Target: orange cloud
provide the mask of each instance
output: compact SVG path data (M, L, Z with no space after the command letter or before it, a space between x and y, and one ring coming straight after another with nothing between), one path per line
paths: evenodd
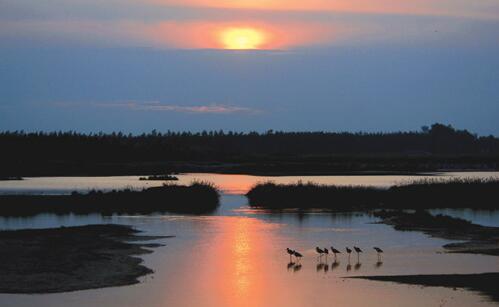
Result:
M371 0L309 0L305 1L301 0L240 0L236 1L232 0L144 0L150 3L168 5L199 7L242 9L271 10L278 11L329 11L363 13L398 14L429 15L436 15L470 17L487 18L498 19L499 3L495 0L482 0L478 1L462 0L379 0L375 1Z

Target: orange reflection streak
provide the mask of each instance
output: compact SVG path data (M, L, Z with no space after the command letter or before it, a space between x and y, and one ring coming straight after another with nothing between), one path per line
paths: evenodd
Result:
M264 256L273 249L275 238L271 230L277 226L269 224L257 219L242 217L228 217L215 221L218 235L213 237L207 236L204 241L207 247L202 249L204 256L196 260L200 270L196 272L196 277L190 280L193 289L202 289L203 293L208 293L210 298L201 302L206 306L213 306L217 305L238 307L249 306L263 306L273 292L272 281L272 275L268 277L269 269L269 263ZM210 300L216 300L216 304Z
M234 280L233 284L235 293L241 298L246 298L250 289L252 281L250 277L250 270L252 269L250 260L251 252L251 242L249 240L248 228L250 228L248 221L243 219L238 221L235 225L233 252L233 259L235 259L234 276Z

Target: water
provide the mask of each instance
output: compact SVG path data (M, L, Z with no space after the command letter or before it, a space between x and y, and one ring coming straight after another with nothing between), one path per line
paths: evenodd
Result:
M437 178L450 179L455 177L478 178L499 178L499 172L453 172L449 173L441 173L435 176L394 175L378 176L380 175L360 176L261 176L223 174L193 173L177 175L179 181L169 181L168 183L185 185L195 181L206 181L215 184L223 193L239 195L244 194L253 186L258 183L271 181L277 183L295 183L299 181L323 184L348 185L357 185L383 187L429 178ZM128 188L137 189L163 185L165 181L140 181L138 176L110 176L106 177L28 177L23 180L0 181L0 193L57 194L68 194L75 190L83 192L94 189L103 191Z
M0 295L0 306L266 306L401 306L490 306L495 304L473 292L443 288L431 288L349 279L343 277L364 275L432 274L445 273L475 273L499 271L498 257L440 253L443 245L451 241L426 236L418 232L399 232L386 225L375 223L376 219L365 214L334 214L317 212L301 215L294 213L277 214L248 208L245 197L240 195L256 182L267 181L266 177L234 175L188 174L181 175L180 182L185 183L197 178L214 182L224 191L221 208L214 215L202 216L164 215L142 216L58 216L47 214L29 218L0 218L0 228L8 229L52 227L101 223L115 223L131 225L151 235L176 235L176 238L157 240L167 245L156 249L153 254L142 256L146 265L155 271L154 275L143 277L139 285L57 294L35 295ZM138 182L137 177L118 177L82 178L74 177L72 181L60 179L35 178L15 183L14 191L25 192L42 191L46 193L63 193L73 189L139 187L145 184L156 186L159 182ZM318 177L280 177L271 179L281 182L294 182L300 179L314 182L387 186L402 180L408 180L407 176L370 176L360 178L356 176L322 176ZM328 247L332 245L341 250L355 244L365 249L357 266L357 256L352 255L348 271L348 257L343 253L338 258L339 265L332 267L333 258L329 255L327 271L318 261L314 252L315 246ZM497 211L490 212L455 210L449 213L497 226L499 219ZM304 254L300 267L289 265L289 257L285 252L286 247L294 248ZM371 246L381 246L385 251L381 264L377 264L377 257ZM0 182L0 191L10 191L4 182ZM474 172L473 176L490 176L491 172L482 175ZM445 174L448 178L456 174Z

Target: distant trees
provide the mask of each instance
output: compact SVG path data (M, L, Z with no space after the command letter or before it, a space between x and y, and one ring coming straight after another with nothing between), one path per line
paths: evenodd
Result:
M3 163L31 161L32 162L57 161L90 162L179 161L203 161L242 162L266 160L274 160L278 161L309 158L319 160L323 158L338 156L346 157L367 156L401 157L422 156L499 156L499 138L492 136L480 137L465 130L459 130L447 125L437 123L429 127L425 126L418 132L371 133L327 132L286 132L270 130L264 133L251 132L247 133L229 131L175 132L171 131L161 132L154 130L147 134L134 135L118 132L109 134L99 133L82 134L74 131L42 132L29 133L22 131L10 131L0 132L0 146Z

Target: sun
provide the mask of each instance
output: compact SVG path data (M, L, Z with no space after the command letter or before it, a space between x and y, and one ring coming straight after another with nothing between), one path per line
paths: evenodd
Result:
M225 49L241 50L250 49L259 49L265 42L266 38L263 32L253 28L229 28L221 31L221 41Z

